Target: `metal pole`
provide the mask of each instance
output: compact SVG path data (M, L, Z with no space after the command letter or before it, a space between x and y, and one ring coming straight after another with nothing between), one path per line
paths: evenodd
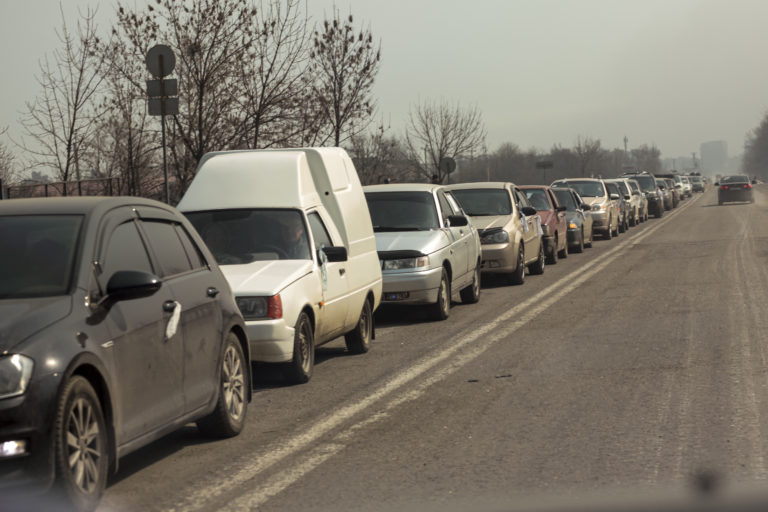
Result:
M170 205L169 197L168 176L167 170L166 149L165 132L164 113L161 116L162 147L163 149L163 162L164 184L164 190L165 202ZM162 105L163 111L164 111L164 105Z

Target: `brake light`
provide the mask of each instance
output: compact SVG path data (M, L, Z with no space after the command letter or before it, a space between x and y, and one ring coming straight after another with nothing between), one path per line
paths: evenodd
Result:
M752 188L751 184L746 184L745 183L744 188Z
M728 186L727 185L723 185L719 188L722 190L727 190L728 188Z
M267 314L268 318L276 319L280 319L283 315L283 311L281 298L279 294L268 298L267 301Z

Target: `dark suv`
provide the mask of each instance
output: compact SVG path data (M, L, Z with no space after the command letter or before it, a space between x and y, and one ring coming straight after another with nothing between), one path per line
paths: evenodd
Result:
M105 487L109 470L117 467L117 459L194 420L203 433L217 437L235 436L243 429L251 388L248 345L242 318L229 287L212 256L192 226L178 211L154 200L127 198L49 198L0 201L0 407L0 510L30 507L30 496L53 485L52 495L39 498L83 510L94 510ZM34 508L48 509L43 501Z
M642 172L628 172L621 175L624 177L635 179L639 184L643 193L648 201L648 213L653 215L658 218L662 217L665 209L663 196L656 183L656 179L654 175L643 170Z

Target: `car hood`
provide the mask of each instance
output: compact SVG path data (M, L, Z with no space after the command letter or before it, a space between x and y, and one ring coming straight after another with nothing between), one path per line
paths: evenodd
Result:
M605 196L601 197L586 197L582 196L582 200L583 199L585 203L589 204L590 206L596 204L601 204L605 202L606 201L606 197Z
M383 232L375 233L377 251L416 250L428 255L450 244L446 231L435 229L433 230L425 231Z
M0 300L0 353L11 349L31 336L67 316L72 311L72 296L66 296L20 299L10 299Z
M281 292L285 287L307 274L312 272L313 266L313 260L271 260L267 261L256 261L248 264L234 265L220 265L221 270L228 281L233 291L237 295L252 294L262 296L271 296Z
M484 230L494 228L504 228L509 222L512 216L510 215L501 215L499 216L479 216L469 217L471 224L478 230Z

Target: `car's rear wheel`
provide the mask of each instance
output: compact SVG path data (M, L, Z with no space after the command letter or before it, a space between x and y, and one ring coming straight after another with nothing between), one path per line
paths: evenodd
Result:
M553 265L557 263L557 254L558 252L557 247L558 243L557 234L556 234L553 242L550 246L547 252L546 259L546 264Z
M361 354L369 351L373 330L373 316L370 301L366 299L364 302L360 317L355 329L345 335L345 341L348 351L355 354Z
M480 293L480 282L481 280L479 262L474 271L473 279L472 284L468 286L461 290L460 295L463 303L474 303L478 302Z
M534 263L530 264L529 269L531 274L540 275L544 273L545 265L545 259L546 261L543 245L540 241L540 247L537 259Z
M509 275L508 279L510 284L516 285L520 285L524 283L525 277L525 269L524 248L521 242L518 251L517 262L515 271Z
M55 457L57 477L55 492L61 496L62 501L76 510L91 511L95 509L106 486L108 467L107 427L98 397L89 382L81 376L73 376L62 392L58 407L55 426Z
M564 241L565 242L563 248L558 253L558 257L562 259L566 259L568 256L569 251L567 239L567 235Z
M448 277L447 271L443 268L437 296L437 301L431 308L432 317L437 320L444 320L448 318L450 310L451 299L450 284Z
M584 244L586 248L591 248L593 247L594 231L595 230L591 230L590 233L589 241Z
M303 311L297 320L295 327L293 358L291 362L286 365L284 372L285 377L290 383L299 384L308 382L312 376L314 363L314 340L312 324L308 315Z
M247 408L249 379L247 366L249 362L245 360L243 349L235 333L231 332L227 336L221 361L220 376L217 404L213 412L209 415L197 421L198 428L205 436L221 438L232 437L241 432L245 423Z
M603 233L603 238L607 240L611 240L613 235L611 234L613 233L612 228L609 221L608 227Z

